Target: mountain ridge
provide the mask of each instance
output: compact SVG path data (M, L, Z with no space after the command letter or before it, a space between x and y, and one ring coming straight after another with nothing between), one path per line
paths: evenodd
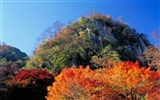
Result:
M23 67L25 65L25 61L29 59L28 55L25 53L20 51L18 48L8 45L4 44L6 45L0 45L0 65L1 67L10 65L14 65L18 67L19 69L19 67Z

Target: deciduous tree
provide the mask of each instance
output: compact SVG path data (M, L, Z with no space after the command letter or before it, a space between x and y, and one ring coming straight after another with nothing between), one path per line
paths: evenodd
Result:
M159 86L160 72L151 71L150 68L146 68L146 67L141 68L138 63L137 61L136 63L130 62L123 62L119 63L114 63L113 68L107 69L109 68L104 68L95 70L91 70L89 67L83 68L82 67L78 68L73 67L71 68L67 68L63 69L61 73L55 79L55 83L54 81L53 86L49 86L47 89L49 90L47 97L46 95L47 100L56 100L54 99L61 100L116 100L122 98L120 99L126 100L124 99L131 100L135 100L144 99L148 98L148 95L152 96L150 91L152 91L158 88L159 88ZM158 93L156 91L155 95Z

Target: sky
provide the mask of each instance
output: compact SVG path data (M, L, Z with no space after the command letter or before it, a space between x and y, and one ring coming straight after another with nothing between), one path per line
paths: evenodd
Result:
M14 46L15 47L26 53L30 56L33 54L33 50L35 49L36 45L36 38L41 36L41 35L48 27L52 26L54 22L59 21L66 23L70 21L72 22L76 22L77 21L79 17L88 15L90 10L92 9L95 13L100 13L104 15L110 15L113 19L117 20L119 16L122 16L124 22L128 23L130 27L132 27L136 29L138 33L143 33L148 34L148 36L155 30L159 28L160 28L160 1L158 0L0 0L1 4L0 5L0 18L0 33L1 31L0 39L8 45Z

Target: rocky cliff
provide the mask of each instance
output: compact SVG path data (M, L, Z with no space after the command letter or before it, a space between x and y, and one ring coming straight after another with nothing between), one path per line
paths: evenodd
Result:
M92 29L88 27L87 28L88 33L87 34L89 35L91 43L95 45L98 45L103 47L110 43L113 43L116 47L121 46L123 46L125 51L124 53L128 56L135 56L135 60L136 60L141 56L144 51L146 47L151 45L143 33L139 34L140 33L136 33L134 29L130 29L129 26L123 23L121 23L117 21L114 26L109 26L107 25L102 21L98 19L94 19L96 20L92 20L88 25L89 27L89 24L93 24L96 31L93 31L91 32ZM123 26L124 27L120 29L119 26ZM129 60L128 58L127 60Z
M43 41L43 43L38 45L34 55L27 63L26 67L41 68L46 68L49 70L56 71L60 72L59 71L67 66L76 66L83 65L83 66L90 65L92 69L93 68L102 67L106 66L108 62L130 61L135 61L140 60L139 57L143 55L142 54L146 47L151 45L143 33L137 33L135 29L132 29L126 24L120 20L114 20L109 16L104 16L100 14L95 14L89 17L80 17L77 22L76 22L72 24L68 25L64 28L52 39L47 39Z

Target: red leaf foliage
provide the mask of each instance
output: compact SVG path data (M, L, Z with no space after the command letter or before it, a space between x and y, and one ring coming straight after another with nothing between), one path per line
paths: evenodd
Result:
M48 72L45 70L34 69L30 70L22 70L18 73L14 79L14 82L25 86L26 85L35 85L42 84L46 84L50 83L51 80L53 80L53 76Z

